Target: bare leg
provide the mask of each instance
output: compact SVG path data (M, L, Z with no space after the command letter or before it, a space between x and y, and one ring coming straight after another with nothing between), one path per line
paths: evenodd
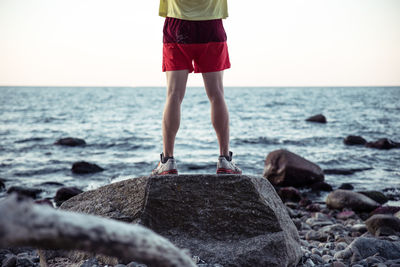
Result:
M223 71L215 72L203 73L203 78L205 86L206 92L210 101L211 105L211 120L217 136L219 144L220 150L220 155L229 155L229 115L227 107L225 101L224 97L223 78Z
M175 138L179 128L180 122L180 110L181 104L185 94L186 86L188 75L188 70L181 70L177 71L166 71L167 81L167 94L166 101L163 114L162 129L163 135L163 152L165 157L173 157Z

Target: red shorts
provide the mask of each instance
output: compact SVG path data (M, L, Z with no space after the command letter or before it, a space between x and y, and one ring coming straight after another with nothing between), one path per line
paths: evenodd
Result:
M191 72L200 73L221 71L230 68L230 63L227 45L226 41L227 37L222 23L222 19L201 21L192 21L173 18L166 18L163 31L163 64L162 71L185 70Z

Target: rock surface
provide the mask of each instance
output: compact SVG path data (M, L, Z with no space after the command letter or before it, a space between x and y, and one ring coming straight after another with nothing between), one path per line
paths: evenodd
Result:
M85 140L78 138L66 137L68 138L62 138L56 141L54 144L58 145L71 146L82 146L86 145L86 144Z
M365 222L368 230L370 233L376 236L383 236L396 235L400 234L400 219L392 215L382 214L378 214L371 217Z
M189 249L191 253L211 264L218 263L225 267L232 266L295 266L301 258L301 253L298 233L283 204L270 183L263 178L241 175L173 175L157 177L159 176L141 177L123 181L105 186L96 190L85 192L70 199L62 204L61 208L75 211L84 212L133 223L139 222L165 237L179 247Z
M276 150L269 153L265 161L265 169L264 167L263 177L267 178L273 185L280 186L291 186L298 187L310 185L315 183L324 181L324 175L322 169L317 165L289 151L281 149L283 150Z
M326 117L322 114L319 114L312 116L306 119L306 121L313 122L321 123L325 123L327 122Z
M338 209L349 208L355 211L371 211L375 209L380 206L377 202L362 194L356 192L345 190L339 189L332 192L327 196L326 201L327 206L331 208Z
M78 174L86 174L100 172L104 170L104 169L99 166L95 164L86 162L85 161L81 161L79 162L75 162L72 167L72 172Z
M388 202L388 198L381 192L377 191L362 191L358 192L374 200L380 204L384 204L384 203Z

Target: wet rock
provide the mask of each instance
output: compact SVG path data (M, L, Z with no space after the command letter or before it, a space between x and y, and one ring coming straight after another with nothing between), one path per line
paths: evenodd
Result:
M322 169L317 165L293 153L286 150L276 150L270 153L269 153L265 161L265 166L263 174L263 177L267 178L273 185L278 186L291 186L298 187L310 185L324 180L324 175Z
M283 187L278 190L278 194L282 201L285 202L291 201L295 202L299 202L301 199L301 195L298 189L297 189L293 187Z
M353 185L352 185L349 183L344 183L340 185L338 189L348 190L352 190L354 189Z
M105 186L95 190L82 193L68 200L61 205L61 209L73 210L126 221L134 223L138 222L167 238L178 247L186 248L209 264L214 264L218 263L224 266L295 266L301 258L300 242L297 229L288 215L285 207L271 184L265 178L240 175L169 175L160 177L156 176L134 178Z
M386 138L382 138L374 142L369 142L365 144L366 147L380 149L386 150L394 148L400 148L400 143L398 143Z
M352 257L356 258L360 260L365 259L371 256L378 254L382 257L386 259L400 259L400 241L393 242L385 240L375 238L367 237L359 237L354 240L346 249L335 254L334 259L349 259Z
M372 211L370 215L383 214L389 214L393 215L400 211L400 207L396 206L382 206L380 207L379 207L373 211Z
M34 188L30 188L18 186L11 186L7 191L8 194L15 193L19 194L18 195L27 197L32 198L34 199L38 197L39 194L43 192L43 190L42 189Z
M4 190L5 190L5 184L0 178L0 192Z
M366 225L364 224L356 224L352 226L351 229L352 232L357 232L364 233L368 231Z
M83 191L75 187L64 187L57 190L54 200L56 202L57 206L61 205L63 202L83 192Z
M66 138L62 138L58 140L54 143L55 145L72 146L82 146L86 145L86 144L85 140L77 138L68 137Z
M312 191L318 191L316 192L322 191L329 192L333 191L333 190L332 186L325 182L319 182L312 184L310 187Z
M83 161L79 161L81 162L75 162L72 167L72 172L78 174L86 174L100 172L104 170L104 169L95 164L90 163Z
M343 142L344 142L345 145L364 145L368 142L362 137L360 136L356 136L350 135L346 137Z
M376 236L386 236L400 234L400 219L392 215L380 214L378 214L371 217L365 222L368 230L370 233Z
M306 121L313 122L321 123L325 123L327 122L326 117L322 114L319 114L312 116L306 119Z
M64 184L57 182L49 181L51 182L44 182L39 185L43 186L64 186Z
M345 190L338 189L330 193L329 194L326 199L326 204L331 208L338 209L349 208L355 211L371 211L379 207L379 203L371 199L366 196L356 192Z
M386 196L381 192L377 191L361 191L358 193L360 193L374 200L380 204L384 204L384 203L388 202L388 200Z

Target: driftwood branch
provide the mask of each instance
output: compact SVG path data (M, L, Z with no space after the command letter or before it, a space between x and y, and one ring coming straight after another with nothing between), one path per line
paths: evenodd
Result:
M95 216L65 211L56 210L46 206L38 205L26 200L19 200L13 195L0 202L0 247L9 247L28 246L45 249L80 250L115 257L125 262L136 261L144 263L150 266L164 267L181 266L196 266L192 259L166 239L158 235L152 231L142 226L129 224Z

